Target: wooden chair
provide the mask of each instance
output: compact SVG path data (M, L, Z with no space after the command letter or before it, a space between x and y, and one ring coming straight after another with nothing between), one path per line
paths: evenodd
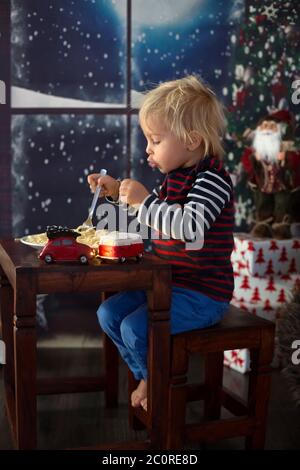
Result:
M193 441L205 443L241 436L246 436L246 448L255 449L260 449L264 447L267 412L270 390L270 364L273 356L274 324L268 321L230 306L229 310L222 321L215 326L172 336L171 340L170 373L168 388L168 424L164 444L164 449L183 449L185 441ZM223 351L249 347L251 356L251 370L249 377L248 399L245 404L240 398L223 387ZM187 374L190 356L199 352L204 355L205 380L203 384L187 384ZM203 421L195 424L186 424L185 419L187 401L204 400L204 412ZM141 408L132 408L129 403L129 420L132 427L139 429L143 426L149 427L149 414ZM132 375L129 371L128 389L130 395L137 385ZM227 409L235 416L228 419L221 419L221 406Z

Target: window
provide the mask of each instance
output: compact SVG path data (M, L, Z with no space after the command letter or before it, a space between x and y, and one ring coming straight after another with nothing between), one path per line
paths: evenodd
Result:
M86 181L87 174L105 168L115 177L133 177L143 182L150 190L161 182L162 174L148 167L145 152L145 140L138 126L138 107L143 91L162 81L177 78L190 73L199 73L226 99L225 91L229 78L227 70L230 59L230 32L233 26L232 19L234 12L243 5L243 0L210 2L206 0L115 0L42 0L11 0L2 7L3 34L0 38L0 60L5 62L5 69L0 77L10 91L5 105L0 105L0 112L4 117L0 124L1 135L5 135L7 140L1 144L0 188L3 203L1 208L2 232L16 236L43 231L50 224L77 227L85 218L92 198ZM11 60L7 59L11 36Z
M65 246L70 246L74 245L74 240L69 239L66 239L62 240L62 245Z

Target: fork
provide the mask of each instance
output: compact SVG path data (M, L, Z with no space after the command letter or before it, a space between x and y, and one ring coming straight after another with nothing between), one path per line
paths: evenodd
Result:
M92 218L94 213L98 198L101 190L101 186L98 185L95 191L92 201L92 203L89 210L87 219L83 222L82 226L86 228L92 228L93 226ZM104 176L107 174L107 170L105 169L101 169L100 174L100 176Z

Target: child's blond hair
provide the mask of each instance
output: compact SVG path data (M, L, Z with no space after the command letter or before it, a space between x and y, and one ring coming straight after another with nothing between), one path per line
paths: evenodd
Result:
M221 158L224 152L221 140L225 130L225 118L222 106L213 92L199 79L194 76L188 76L181 79L166 82L151 90L145 94L139 114L140 122L146 124L148 119L154 116L162 120L166 127L172 132L185 144L192 143L191 132L196 130L203 139L203 145L204 155L210 155Z

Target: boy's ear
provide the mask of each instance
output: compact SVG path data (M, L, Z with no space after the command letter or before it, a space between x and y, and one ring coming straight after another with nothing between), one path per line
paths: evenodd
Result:
M200 134L196 131L192 131L189 133L190 141L187 145L187 150L192 151L196 150L201 144L203 139L202 138Z

